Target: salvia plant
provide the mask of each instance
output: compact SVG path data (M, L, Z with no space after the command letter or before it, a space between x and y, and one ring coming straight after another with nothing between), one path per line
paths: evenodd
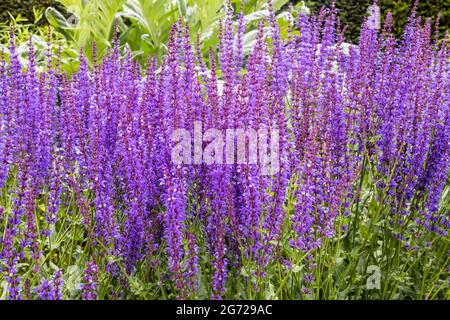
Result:
M81 51L79 71L67 77L49 42L45 70L37 71L32 40L27 65L21 64L12 32L9 44L9 58L0 60L0 294L3 299L194 299L198 298L273 299L424 299L449 298L450 258L449 236L450 74L448 38L432 41L433 27L413 11L400 41L392 36L392 18L389 14L380 32L363 23L359 45L344 46L344 30L334 7L321 9L319 16L300 15L290 23L287 37L283 39L270 1L268 19L259 24L256 41L247 59L243 54L243 38L246 28L242 14L236 26L230 5L225 19L219 25L219 47L205 60L198 43L191 41L189 25L180 19L173 26L168 37L167 54L160 63L150 55L145 71L129 52L121 56L117 39L103 59L97 59L94 43L92 69ZM202 138L193 149L211 151L212 160L172 161L179 140L173 138L180 128L195 140L199 122L204 136L208 130L267 128L268 137L277 134L278 170L261 175L262 163L220 162L226 144Z

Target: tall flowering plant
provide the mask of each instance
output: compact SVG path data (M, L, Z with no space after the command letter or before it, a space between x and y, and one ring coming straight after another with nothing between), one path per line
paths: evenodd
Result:
M266 298L340 297L344 293L362 297L355 274L367 270L371 262L400 273L376 293L389 298L429 253L434 262L424 274L436 273L430 294L435 296L444 291L449 239L448 177L450 162L450 76L448 38L431 41L432 28L429 20L423 21L413 12L401 41L392 37L392 16L388 15L381 33L363 24L359 44L351 47L345 43L344 30L334 7L322 10L318 16L299 15L290 25L287 37L282 38L270 1L268 22L260 24L253 50L246 60L243 55L244 20L242 14L234 25L231 4L226 19L220 23L218 52L211 51L209 61L205 61L197 45L193 47L188 25L179 19L170 32L167 55L159 65L151 56L144 72L128 51L121 55L116 37L114 48L99 62L93 46L94 64L92 69L81 52L79 70L70 77L62 73L59 58L48 53L46 70L36 71L32 42L27 66L20 63L11 32L9 61L0 60L0 280L4 280L7 298L59 299L79 295L82 299L148 297L152 291L167 298L225 297ZM64 290L66 272L73 262L86 270L76 292ZM49 277L48 264L59 264L60 271ZM426 292L422 282L419 298ZM268 163L274 170L264 173ZM182 153L184 161L174 161Z

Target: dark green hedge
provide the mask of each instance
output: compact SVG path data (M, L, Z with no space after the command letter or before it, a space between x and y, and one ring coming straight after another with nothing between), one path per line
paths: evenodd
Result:
M336 0L337 9L339 9L341 18L344 24L348 25L347 38L353 42L357 41L362 20L366 13L368 6L373 3L373 0ZM62 10L62 6L55 0L0 0L0 22L8 21L9 18L8 11L10 11L14 17L20 13L32 22L33 20L33 7L38 8L45 8L49 6L55 6ZM384 17L388 10L392 12L394 16L394 31L397 36L400 37L407 18L411 12L413 0L379 0L379 4ZM433 24L439 12L441 12L441 17L440 28L442 32L450 29L450 0L423 0L419 2L418 13L424 17L431 17ZM323 5L330 6L331 0L326 0L322 1L304 1L311 8L313 12L318 12ZM300 2L299 0L290 1L294 3Z
M5 22L9 20L10 16L8 15L8 11L15 17L19 14L27 18L30 22L34 22L33 8L39 8L44 9L50 6L56 7L60 9L64 7L55 0L0 0L0 22Z
M353 41L357 41L359 34L360 28L363 18L366 14L368 6L372 4L374 0L336 0L336 5L339 10L341 18L344 24L348 25L347 38ZM402 34L403 28L412 9L414 0L380 0L378 1L383 17L384 17L388 11L392 12L394 19L394 32L399 38ZM419 2L418 10L418 14L423 17L431 17L433 25L439 12L441 12L440 29L442 33L450 29L450 0L423 0ZM331 0L323 1L304 1L313 11L317 13L323 5L330 6ZM301 1L292 1L296 3Z

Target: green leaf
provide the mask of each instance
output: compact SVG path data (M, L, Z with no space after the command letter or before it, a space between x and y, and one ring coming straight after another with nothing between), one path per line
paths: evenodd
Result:
M264 294L264 298L267 300L278 300L278 298L277 298L274 285L270 282L269 282L267 286L265 288Z
M303 268L303 266L296 265L295 264L291 270L293 273L297 273L301 271Z
M245 24L249 24L250 22L257 21L264 19L267 19L269 16L269 10L265 9L263 10L257 11L250 14L244 16L244 22Z
M5 280L1 282L1 287L3 288L2 293L0 297L0 300L6 300L8 292L8 282Z
M72 27L68 22L66 18L56 9L52 7L50 7L45 11L45 15L48 21L53 27L58 28L68 29Z
M274 10L276 11L280 10L283 6L289 2L289 0L273 0L272 3Z
M177 3L179 11L181 16L186 17L187 17L187 11L186 4L186 0L178 0Z

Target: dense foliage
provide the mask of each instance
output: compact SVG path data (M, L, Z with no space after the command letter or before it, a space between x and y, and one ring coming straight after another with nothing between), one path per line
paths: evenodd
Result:
M33 17L26 19L20 16L0 24L0 43L6 43L9 36L9 25L13 24L20 44L28 43L29 30L33 32L33 41L39 45L45 42L47 30L37 26L42 25L46 21L52 28L52 36L58 45L64 70L70 74L78 69L78 52L82 49L87 58L89 67L92 67L93 59L91 48L95 41L99 59L112 47L113 23L117 23L122 53L125 47L131 48L132 57L144 65L148 55L156 55L159 61L167 52L167 42L171 27L181 17L189 23L191 37L200 44L200 49L204 57L208 57L210 48L216 50L218 43L219 21L224 20L227 12L226 0L172 0L168 1L150 0L59 0L57 4L64 5L62 10L57 6L48 7L43 18L41 10L33 9ZM243 36L243 52L246 57L256 40L258 21L268 18L267 2L262 0L254 0L242 2L238 0L232 0L231 4L235 13L232 21L236 26L242 14L247 26L246 32ZM288 23L292 18L292 14L287 11L280 11L277 15L277 19L280 26L282 35L286 36ZM37 46L37 66L44 66L46 61L42 59L42 46ZM274 0L273 5L276 12L285 5L289 0ZM22 60L26 59L25 51L19 49L19 54ZM0 44L0 48L8 54L8 47ZM53 50L53 54L57 54L57 50Z
M169 32L166 55L160 63L150 55L145 72L129 51L122 57L117 38L102 59L96 57L96 46L92 50L93 69L82 52L79 57L80 69L68 78L58 57L48 50L45 70L37 71L32 42L27 65L20 62L13 33L10 40L8 60L0 58L0 280L3 299L85 299L180 298L355 299L361 298L420 299L449 298L450 159L450 58L448 39L433 42L431 22L419 19L413 11L401 42L391 34L393 22L389 14L381 33L363 26L359 46L346 46L335 10L321 11L318 16L299 15L283 40L273 8L269 5L269 17L258 25L256 40L247 59L243 57L244 15L240 15L236 26L231 5L220 28L217 55L212 50L207 64L199 46L191 38L190 26L180 19ZM213 162L174 163L175 129L184 128L194 136L198 121L207 129L267 128L269 134L279 132L280 170L270 175L261 175L261 164L218 164L223 144L206 140L199 144L212 155ZM380 287L367 286L368 276L377 269L381 272Z
M152 0L92 0L88 1L74 0L59 0L71 14L70 18L65 16L54 8L47 8L46 16L50 24L65 36L71 47L79 50L83 48L90 64L92 61L92 54L90 50L94 41L97 46L97 53L101 58L111 46L114 20L118 25L118 30L121 42L131 48L133 57L144 63L148 55L156 55L158 59L167 53L167 43L171 27L181 17L189 23L191 38L199 41L201 51L207 58L211 46L215 51L217 47L219 27L218 22L225 19L227 11L226 0L172 0L168 1ZM243 36L244 50L247 51L254 41L256 34L257 21L268 17L267 2L259 0L241 2L236 0L231 0L231 5L236 13L233 23L237 24L238 16L243 15L247 25L247 33ZM274 10L279 10L289 0L274 0L273 4ZM286 21L290 16L289 12L284 12L277 19Z
M360 33L360 28L364 18L367 16L367 8L375 1L371 0L336 0L336 6L339 10L339 14L343 23L349 27L346 33L346 38L357 44ZM414 4L414 0L378 0L377 2L383 14L383 20L389 11L393 16L393 33L398 38L402 36L404 28L406 24L412 8ZM430 17L432 25L435 25L436 19L440 14L440 30L443 35L450 27L450 0L428 0L418 2L417 11L419 16L426 17ZM330 7L332 0L326 0L322 1L304 1L311 8L313 12L318 13L323 5Z
M11 18L11 17L15 18L20 15L21 17L26 19L29 21L33 21L34 17L34 10L44 10L50 7L55 7L65 13L64 6L56 0L2 0L0 3L0 22L8 22Z

